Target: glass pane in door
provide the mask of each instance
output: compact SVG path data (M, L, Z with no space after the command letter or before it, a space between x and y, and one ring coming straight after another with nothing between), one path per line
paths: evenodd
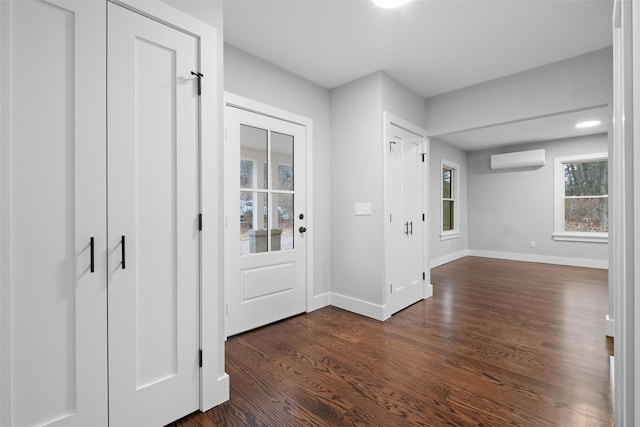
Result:
M240 188L262 189L266 189L268 184L264 178L266 171L261 171L260 168L267 168L268 136L267 130L246 125L241 125L240 134L241 151L240 155L241 159L240 164Z
M293 216L294 208L294 194L280 194L274 193L272 196L272 206L274 206L274 210L271 217L273 222L271 233L272 237L272 245L271 250L273 251L294 249L294 220Z
M272 132L271 137L271 170L273 174L272 181L273 179L272 190L283 190L294 191L294 172L293 168L294 138L293 136L276 132Z
M261 192L256 192L240 191L240 255L256 253L268 252L267 228L268 222L268 197L267 193Z

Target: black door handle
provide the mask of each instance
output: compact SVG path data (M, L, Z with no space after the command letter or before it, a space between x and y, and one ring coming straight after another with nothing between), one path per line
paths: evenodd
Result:
M94 273L94 237L90 237L90 272L93 273Z
M121 237L121 264L123 271L126 267L125 248L125 237L123 234Z
M299 231L300 233L304 233L308 230L306 228L301 226L300 228L299 226Z

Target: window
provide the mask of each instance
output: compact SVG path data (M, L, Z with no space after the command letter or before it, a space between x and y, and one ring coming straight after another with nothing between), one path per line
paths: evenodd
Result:
M254 179L253 181L254 173L254 164L253 160L245 159L241 159L240 164L240 184L241 188L250 188L254 187Z
M590 242L601 242L606 243L608 239L608 158L606 152L579 156L556 158L554 167L555 183L555 192L554 240Z
M441 229L440 240L446 240L456 238L460 236L459 225L460 221L459 214L459 201L458 197L459 191L459 165L442 159L441 168L441 180L442 184L441 189Z

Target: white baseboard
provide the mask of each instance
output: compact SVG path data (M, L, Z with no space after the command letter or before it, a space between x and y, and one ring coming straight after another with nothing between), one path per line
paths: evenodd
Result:
M464 257L469 255L469 250L463 250L457 252L438 257L430 260L430 268L434 268L456 260Z
M511 253L480 250L470 250L468 255L472 256L492 258L519 261L571 266L604 269L608 269L608 260L597 260L577 258L559 257L551 256L516 253Z
M335 293L331 293L331 298L330 305L358 314L375 319L375 320L384 321L391 317L390 306L388 305L380 305ZM424 295L423 299L427 299L433 296L433 284L424 285Z
M328 292L323 294L313 296L308 300L307 305L307 313L311 312L316 310L327 306L331 304L331 294L332 293Z
M345 310L381 321L385 320L385 307L380 305L335 293L331 293L330 301L331 305Z
M427 284L425 285L424 294L424 298L422 299L427 299L432 297L433 295L433 285L431 284Z
M615 320L612 318L607 314L606 317L606 336L613 337L615 336Z

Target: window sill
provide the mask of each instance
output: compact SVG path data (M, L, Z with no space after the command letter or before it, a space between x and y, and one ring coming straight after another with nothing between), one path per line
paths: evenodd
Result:
M455 239L460 237L460 232L458 231L448 231L440 234L440 239L441 241Z
M561 233L554 233L552 237L554 241L565 241L578 242L601 243L608 243L608 233L594 233L565 232Z

